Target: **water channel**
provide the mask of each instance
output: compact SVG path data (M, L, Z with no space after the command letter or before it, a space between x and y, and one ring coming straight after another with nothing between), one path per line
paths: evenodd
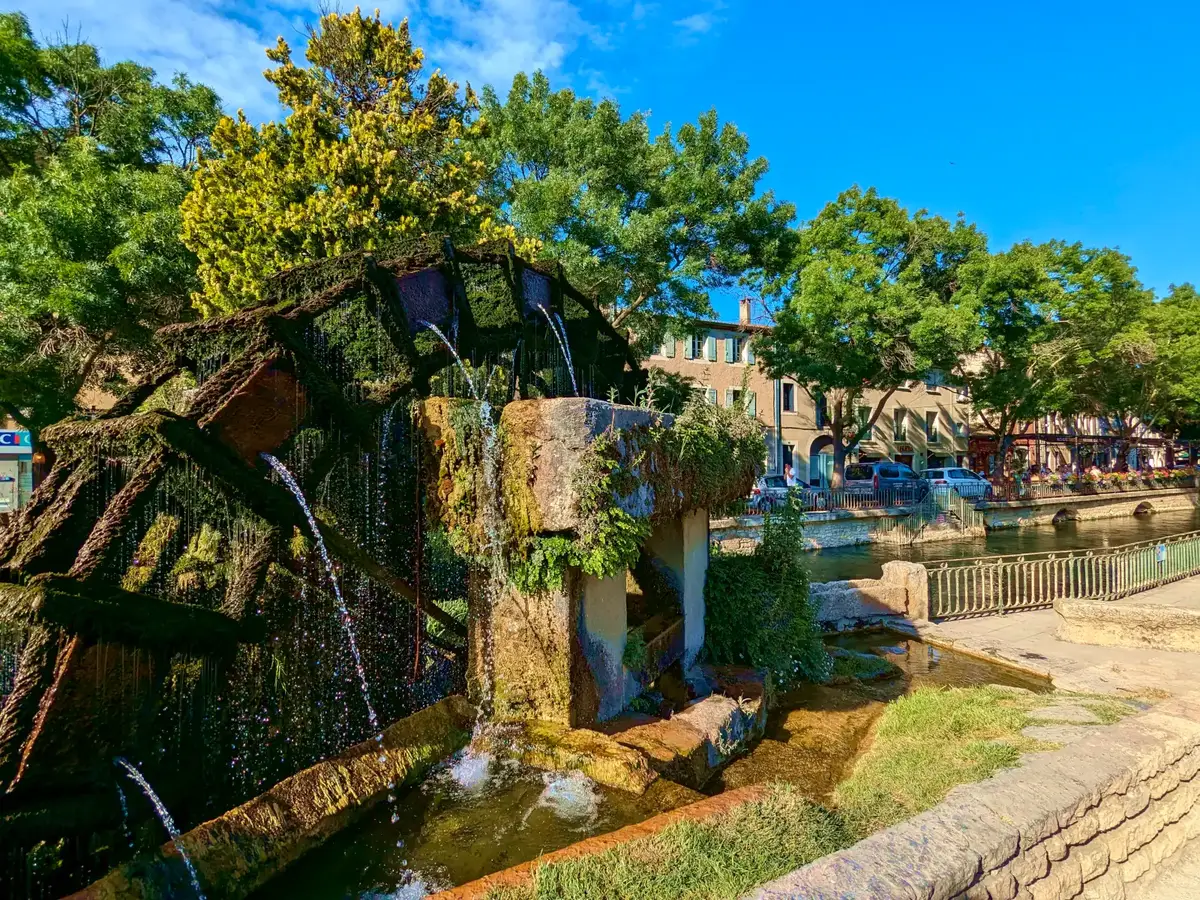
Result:
M1065 523L1061 525L1003 529L988 532L986 537L930 543L904 547L882 544L868 544L813 551L806 556L812 582L880 577L882 563L895 558L918 562L978 556L1112 547L1133 542L1156 539L1171 534L1200 529L1200 511L1170 511L1150 515Z
M298 900L415 900L437 890L464 883L597 834L606 833L702 798L698 792L659 778L641 798L597 785L581 775L535 772L512 762L486 761L466 766L453 760L389 808L334 838L260 891L252 900L283 896ZM889 702L922 686L1005 684L1037 691L1049 690L1048 681L1010 668L933 647L888 631L830 637L830 645L880 655L897 665L901 676L877 682L805 686L782 695L771 713L765 738L748 754L717 774L704 789L707 794L763 782L790 782L815 802L825 802L867 744L871 726Z

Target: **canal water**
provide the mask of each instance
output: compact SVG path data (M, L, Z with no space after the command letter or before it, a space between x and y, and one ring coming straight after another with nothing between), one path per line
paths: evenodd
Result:
M1137 516L991 531L984 537L900 547L882 544L869 544L812 551L806 555L811 581L819 582L861 578L880 578L882 563L896 558L919 562L980 556L1111 547L1138 541L1150 540L1176 533L1200 529L1200 511L1171 511L1145 516Z

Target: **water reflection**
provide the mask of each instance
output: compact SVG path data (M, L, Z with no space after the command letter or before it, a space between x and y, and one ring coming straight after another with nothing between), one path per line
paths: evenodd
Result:
M907 547L871 544L814 551L806 555L812 581L817 582L857 578L880 578L882 563L892 559L905 559L919 562L987 555L1108 547L1200 529L1200 511L1163 512L1148 516L1065 523L1061 525L1006 529L989 532L986 538L924 544Z

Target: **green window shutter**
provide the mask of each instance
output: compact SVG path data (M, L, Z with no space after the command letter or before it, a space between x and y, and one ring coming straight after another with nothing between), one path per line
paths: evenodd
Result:
M748 414L752 417L756 417L756 393L751 391L752 392L748 392L748 398L746 406Z
M725 403L724 405L728 408L734 406L734 397L732 389L725 389Z
M684 355L686 359L694 359L694 338L690 336L684 339Z
M746 363L753 366L756 362L752 345L747 341L746 352Z
M712 405L717 405L718 398L716 389L712 388L708 388L706 391L706 397L708 402Z
M664 352L664 356L668 358L674 358L676 354L675 337L670 334L666 334L663 348Z
M736 361L736 351L737 339L733 337L727 337L724 339L725 351L725 359L726 363L732 363Z
M707 360L712 361L716 361L716 338L710 335L706 338L705 345L705 355Z

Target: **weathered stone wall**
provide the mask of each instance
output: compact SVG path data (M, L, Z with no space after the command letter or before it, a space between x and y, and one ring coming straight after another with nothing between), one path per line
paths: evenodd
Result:
M1119 603L1104 601L1064 600L1055 600L1054 607L1060 618L1057 635L1060 640L1104 646L1118 646L1195 652L1200 650L1200 609L1180 608L1157 604Z
M1194 509L1200 506L1200 493L1190 488L1162 489L1102 495L1054 497L1019 501L992 501L979 504L977 508L984 515L987 529L997 529L1051 524L1061 512L1065 518L1081 521L1127 517L1141 510L1152 512Z
M922 565L904 561L889 561L883 565L883 577L879 579L861 579L816 583L810 586L810 597L816 605L817 623L827 630L840 631L863 627L900 617L917 620L927 619L929 606L928 574Z
M1062 750L1032 755L1021 767L952 791L946 800L932 810L795 871L756 890L753 898L841 898L911 900L918 898L966 898L970 900L1122 900L1128 885L1157 870L1188 842L1200 836L1200 700L1174 700L1084 738Z
M896 518L898 514L877 510L862 511L840 511L806 514L804 525L804 541L806 549L818 549L871 543L874 526L881 519ZM713 521L710 526L711 540L714 545L727 552L750 553L761 539L763 517L755 515Z

